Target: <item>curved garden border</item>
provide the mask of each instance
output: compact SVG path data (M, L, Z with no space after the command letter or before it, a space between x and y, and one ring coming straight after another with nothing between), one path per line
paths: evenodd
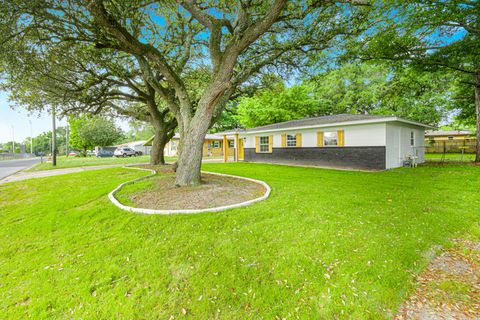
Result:
M205 171L202 171L202 173L235 178L257 183L265 187L266 191L263 196L250 200L235 204L217 207L202 209L165 210L141 208L137 208L123 205L115 198L115 194L122 189L122 187L150 177L156 173L156 170L131 167L124 167L124 168L149 171L153 174L122 183L109 193L108 197L114 205L123 210L135 213L146 214L172 215L177 214L192 214L212 212L218 212L236 208L248 206L254 203L265 200L269 197L271 190L270 186L263 181L244 177Z

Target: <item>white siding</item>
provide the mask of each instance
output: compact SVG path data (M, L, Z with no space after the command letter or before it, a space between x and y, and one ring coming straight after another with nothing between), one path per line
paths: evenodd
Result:
M304 129L279 131L275 132L255 133L240 135L240 137L245 137L245 148L255 148L255 136L266 136L273 135L273 147L277 148L281 147L281 134L291 134L302 133L302 147L317 147L317 132L321 131L325 132L332 131L344 130L345 134L345 146L385 146L386 141L385 134L386 123L379 123L375 124L365 124L346 126L337 126L325 127L314 129Z
M325 132L330 131L344 130L345 134L345 147L386 146L386 169L401 167L405 159L411 155L416 156L418 164L424 162L424 138L425 132L423 127L408 124L399 122L390 122L386 123L363 124L343 126L334 126L311 129L303 129L258 133L247 133L239 136L245 138L244 148L255 148L255 136L267 136L274 135L273 148L281 148L281 135L302 133L302 147L317 147L317 132L321 131ZM413 148L410 143L410 133L414 131L415 141Z
M396 122L387 123L386 134L386 169L401 167L405 159L409 156L414 156L418 157L416 161L420 163L424 162L424 129L419 127L409 125ZM410 139L412 131L414 133L415 141L414 145L412 148Z

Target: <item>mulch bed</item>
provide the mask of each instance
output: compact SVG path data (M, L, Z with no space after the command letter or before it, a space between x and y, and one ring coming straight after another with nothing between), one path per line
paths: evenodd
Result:
M445 251L433 260L431 262L427 268L417 279L418 286L414 293L403 305L395 318L396 320L411 319L480 319L480 243L466 240L457 240L452 248Z
M175 177L171 166L154 166L146 165L141 167L155 170L164 174L150 178L153 182L153 187L146 190L138 191L128 195L135 207L142 208L165 210L198 209L203 209L235 204L257 198L263 195L266 191L264 187L260 184L236 178L220 176L208 174L202 174L202 183L200 186L182 187L175 186Z

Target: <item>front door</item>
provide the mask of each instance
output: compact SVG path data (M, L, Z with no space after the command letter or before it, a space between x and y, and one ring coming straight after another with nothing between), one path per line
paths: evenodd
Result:
M244 160L244 140L245 139L241 138L237 141L239 141L239 152L238 154L239 160Z

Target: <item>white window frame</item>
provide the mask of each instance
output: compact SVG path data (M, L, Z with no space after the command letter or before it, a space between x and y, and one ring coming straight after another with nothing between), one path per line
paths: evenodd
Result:
M412 131L410 133L410 146L413 147L415 146L415 133L416 132Z
M259 152L262 153L268 153L270 148L269 145L269 141L270 137L268 136L260 136L259 139ZM266 142L265 144L265 140L266 138ZM264 140L263 142L261 141ZM261 148L264 147L263 149ZM265 150L263 150L264 148ZM266 146L266 149L265 148Z
M211 146L213 148L218 148L222 147L220 145L220 141L212 141Z
M232 140L228 141L228 148L234 148L235 147L234 142L235 141L230 141Z
M296 138L296 134L287 134L286 137L286 147L296 147L297 143Z
M325 131L323 134L323 146L328 147L334 147L338 146L338 132L336 131ZM329 144L327 140L327 139L330 134L334 135L334 138L332 138L332 140L334 139L335 141L337 143L333 144Z

